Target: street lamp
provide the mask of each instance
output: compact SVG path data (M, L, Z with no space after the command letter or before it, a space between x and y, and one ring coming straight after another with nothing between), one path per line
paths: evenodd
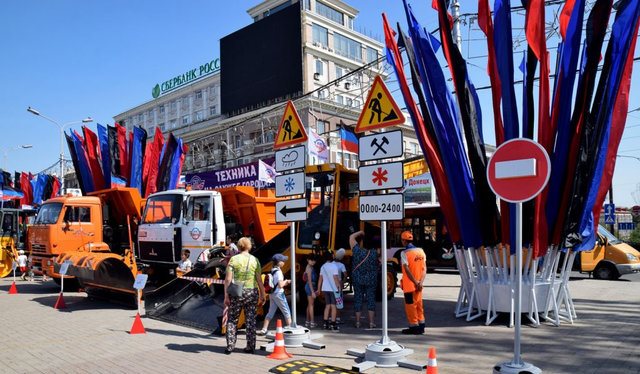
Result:
M83 123L88 123L93 122L93 119L90 117L77 121L68 122L68 123L61 124L57 121L42 114L37 110L29 106L27 109L27 111L35 115L43 118L57 125L60 131L60 154L59 158L60 168L60 174L61 194L64 190L64 137L64 131L66 127L74 124Z
M3 167L6 171L7 164L7 159L9 150L10 151L22 149L27 149L32 148L32 145L30 144L25 144L21 145L5 149L4 151L3 158Z

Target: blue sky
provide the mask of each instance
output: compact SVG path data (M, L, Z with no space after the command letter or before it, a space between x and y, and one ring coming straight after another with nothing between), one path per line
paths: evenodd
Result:
M26 111L28 105L61 123L76 122L90 115L99 124L113 124L113 116L150 99L151 89L155 84L219 56L219 39L253 22L245 11L258 4L258 0L215 1L121 0L97 1L66 0L6 0L0 2L0 14L4 15L0 28L3 57L0 61L0 128L3 135L0 139L0 169L38 172L56 163L60 149L60 131L55 125ZM386 12L393 25L398 21L406 26L401 1L346 0L348 4L360 10L355 28L379 39L383 38L380 13ZM462 25L463 55L469 60L472 79L478 87L487 85L485 43L475 24L468 19L467 25ZM640 166L640 159L619 158L614 179L614 196L618 206L636 205L632 194L640 180L636 171ZM619 153L640 158L640 110L630 115ZM418 18L429 31L437 27L435 12L429 8L430 1L413 1ZM484 130L488 142L493 143L490 90L479 91L483 106ZM640 87L637 70L632 83L630 110L640 107L637 91ZM514 39L522 40L522 31L517 28L522 17L514 13ZM462 13L476 12L475 2L463 1ZM24 144L32 144L30 149L13 149ZM558 38L552 36L548 46L554 46ZM553 20L552 9L548 8L548 19ZM521 58L516 56L516 67ZM80 129L80 124L70 127ZM95 129L95 122L88 127Z

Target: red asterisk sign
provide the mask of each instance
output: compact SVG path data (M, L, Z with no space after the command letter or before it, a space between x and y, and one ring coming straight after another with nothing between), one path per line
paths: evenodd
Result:
M379 167L372 173L373 179L372 178L373 183L378 183L378 186L382 186L383 183L388 181L387 175L388 173L389 172L385 169L381 169L383 168Z

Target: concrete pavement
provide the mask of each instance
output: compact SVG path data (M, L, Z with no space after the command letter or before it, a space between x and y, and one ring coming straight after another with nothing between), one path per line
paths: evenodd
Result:
M237 352L229 356L224 355L225 340L196 330L143 318L147 335L128 335L136 311L99 300L89 300L84 293L69 293L64 296L68 307L64 312L53 309L59 289L53 282L42 283L17 281L18 295L8 295L12 278L0 279L0 330L2 334L2 348L0 352L0 373L156 373L175 372L208 373L230 372L239 373L264 373L281 362L266 358L263 352L253 355L239 353L244 346L244 336L239 337ZM598 281L579 276L569 283L579 319L572 325L564 323L558 328L544 322L539 328L525 326L522 330L522 355L524 360L538 366L545 373L640 373L640 294L637 280L640 276L624 276L620 281ZM429 345L437 348L440 373L491 373L494 365L513 358L513 329L506 327L507 316L501 316L490 326L485 326L482 318L471 322L455 318L453 314L459 285L458 273L429 273L424 291L427 320L427 333L423 336L405 336L399 333L405 324L402 300L399 293L389 304L390 339L416 351L409 359L425 362ZM380 338L380 329L355 329L350 318L351 296L347 294L341 332L326 332L321 340L328 348L319 351L303 348L288 349L295 359L308 359L349 369L355 361L345 354L347 348L362 348ZM409 369L376 369L367 373L412 373ZM305 318L302 313L298 320L301 324Z

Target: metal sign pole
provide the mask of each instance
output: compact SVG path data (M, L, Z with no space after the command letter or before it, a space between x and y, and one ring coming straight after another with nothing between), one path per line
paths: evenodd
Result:
M295 222L290 222L290 241L291 275L291 306L292 322L291 327L295 328L297 327L296 296L296 269L295 254L296 250L295 245Z
M381 344L385 345L389 344L388 327L388 315L387 290L388 286L387 271L387 222L382 220L381 225L381 240L382 262L382 276L381 274L382 281L381 285L382 291L382 336L380 342Z
M516 258L516 301L515 305L514 352L513 365L517 367L523 366L520 349L521 347L520 341L521 337L521 301L522 279L522 203L520 202L515 204L515 211L516 215L515 220L516 228L515 232Z

